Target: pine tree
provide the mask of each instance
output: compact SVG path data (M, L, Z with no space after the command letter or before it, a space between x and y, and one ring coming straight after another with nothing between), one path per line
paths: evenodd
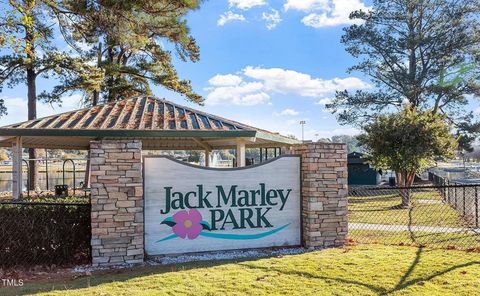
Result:
M5 5L5 10L0 17L0 92L3 86L11 87L23 83L27 85L28 113L28 120L37 119L37 78L42 77L47 78L53 75L63 77L74 75L79 79L86 77L91 73L99 74L94 69L86 64L79 57L72 57L64 52L57 50L53 43L55 29L64 30L56 26L55 17L70 13L60 0L56 1L50 0L10 0ZM37 169L33 159L30 163L30 189L35 189L37 182ZM0 101L0 115L6 114L7 110L3 101ZM36 158L34 149L29 149L29 159ZM49 94L45 92L39 97L48 98ZM98 83L91 85L92 89L98 89Z
M65 18L61 20L72 33L69 38L72 44L82 43L90 46L90 50L79 50L83 56L95 63L105 74L100 90L85 94L90 104L95 105L99 102L109 102L136 95L151 95L151 85L159 85L181 94L191 101L198 103L203 101L200 95L196 94L192 89L190 81L180 79L172 63L172 54L175 53L183 61L197 62L199 58L199 49L194 40L189 34L189 30L183 17L190 11L199 8L199 1L187 0L160 0L95 1L83 0L70 2L71 10L75 11L78 17L75 21ZM57 93L62 93L66 90L84 90L83 84L72 78L59 85L51 95L51 99L55 100Z
M346 47L347 52L361 61L348 70L361 72L371 80L373 89L369 91L358 91L354 93L343 91L337 93L334 102L326 106L335 113L341 123L353 123L362 124L384 112L399 109L406 100L412 108L420 110L430 109L435 114L445 114L449 119L457 124L468 123L472 115L464 110L469 95L480 96L480 68L478 64L480 60L480 25L479 20L480 4L479 0L374 0L371 11L355 11L349 17L364 23L347 27L341 41Z

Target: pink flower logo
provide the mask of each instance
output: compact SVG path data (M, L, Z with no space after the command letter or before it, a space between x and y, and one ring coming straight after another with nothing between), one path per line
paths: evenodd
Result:
M173 232L179 237L183 239L187 238L192 240L198 237L203 228L201 224L202 220L202 217L200 213L197 209L191 209L189 210L183 210L178 212L173 215L173 220L176 224L172 228Z

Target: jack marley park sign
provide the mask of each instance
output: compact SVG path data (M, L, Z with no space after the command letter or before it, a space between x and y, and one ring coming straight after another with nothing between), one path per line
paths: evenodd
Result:
M166 157L145 158L145 247L148 255L174 254L180 253L235 249L296 245L300 244L300 167L299 156L285 156L265 164L248 168L232 170L208 169L187 165Z

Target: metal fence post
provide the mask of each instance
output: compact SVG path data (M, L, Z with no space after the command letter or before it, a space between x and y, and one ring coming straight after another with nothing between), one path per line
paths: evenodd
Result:
M457 209L457 189L456 187L452 188L454 189L454 208Z
M478 192L478 188L479 187L475 186L475 197L474 201L475 207L475 218L476 222L475 224L478 229L479 226L479 208L478 199L479 199Z
M441 182L442 184L440 185L444 186L442 188L442 193L444 201L446 200L446 189L445 184L446 186L446 182L445 178L442 178L442 182Z

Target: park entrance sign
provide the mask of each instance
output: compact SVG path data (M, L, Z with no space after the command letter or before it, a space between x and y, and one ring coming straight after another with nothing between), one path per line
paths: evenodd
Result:
M300 221L300 156L286 155L260 165L234 169L217 169L194 166L177 161L168 157L144 157L145 239L145 250L147 255L155 255L251 248L300 245L301 226Z

